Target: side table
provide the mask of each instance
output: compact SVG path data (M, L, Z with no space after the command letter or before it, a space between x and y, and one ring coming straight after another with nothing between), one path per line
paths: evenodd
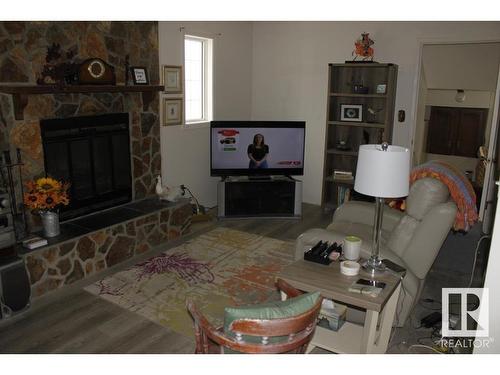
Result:
M376 280L385 282L386 286L379 295L375 297L349 292L349 287L360 278L370 279L369 274L362 270L358 276L346 276L340 273L340 264L336 261L327 266L302 260L298 260L282 270L277 277L281 278L296 288L305 292L320 291L323 297L345 305L356 307L366 311L365 319L363 325L347 322L337 331L317 326L314 336L307 350L308 353L316 346L337 353L385 353L388 345L401 286L401 279L388 272L375 276ZM282 294L282 299L287 297Z

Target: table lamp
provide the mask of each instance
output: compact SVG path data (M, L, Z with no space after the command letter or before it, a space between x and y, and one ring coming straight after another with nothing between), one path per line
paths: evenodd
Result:
M357 166L355 178L354 190L362 194L374 197L376 206L374 220L374 225L372 237L372 251L371 256L363 266L369 273L373 274L384 271L385 267L379 256L380 242L383 214L384 198L397 198L407 196L409 191L410 153L408 149L398 146L391 146L385 142L380 145L369 144L360 146L358 156Z

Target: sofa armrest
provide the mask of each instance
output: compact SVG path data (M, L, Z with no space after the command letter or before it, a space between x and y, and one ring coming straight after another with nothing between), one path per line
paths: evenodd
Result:
M333 216L333 222L350 222L363 224L371 226L374 226L375 203L356 201L349 201L338 207ZM383 213L382 229L388 232L391 232L399 222L404 215L404 213L386 206L385 205Z

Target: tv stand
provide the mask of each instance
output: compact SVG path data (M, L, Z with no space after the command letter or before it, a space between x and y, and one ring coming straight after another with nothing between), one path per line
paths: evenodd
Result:
M246 176L242 177L227 177L218 182L218 218L241 218L256 217L279 218L300 218L302 213L302 182L293 178L284 176L266 176L268 179L255 179Z
M248 176L248 180L255 181L267 181L272 179L272 177L270 176Z

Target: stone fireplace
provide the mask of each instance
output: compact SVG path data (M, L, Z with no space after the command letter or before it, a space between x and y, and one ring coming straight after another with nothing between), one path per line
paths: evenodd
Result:
M124 261L189 232L192 210L189 200L184 199L176 203L166 203L155 196L155 177L161 170L159 114L158 93L115 87L84 91L59 89L49 90L34 90L21 97L10 90L11 86L24 84L34 88L46 61L47 47L55 43L60 45L62 51L71 51L77 59L100 58L115 67L117 87L125 84L125 63L127 55L131 66L146 67L151 85L158 85L158 26L156 22L0 22L0 93L0 151L9 150L13 156L19 148L23 160L22 177L24 181L44 176L47 172L76 183L73 193L75 207L68 217L83 215L95 210L109 209L64 222L61 226L61 235L50 239L47 246L32 250L18 246L18 254L24 258L30 281L33 296L39 296L77 281ZM126 163L95 162L96 150L113 158L117 151ZM102 206L105 195L119 207ZM89 211L81 211L90 198L94 199ZM102 125L100 121L111 117L119 120ZM72 154L78 158L76 163L71 162ZM35 216L29 216L32 229ZM92 177L91 184L85 184L87 177ZM103 126L110 130L105 136ZM20 203L20 184L17 188ZM66 132L66 138L58 138Z
M15 156L15 149L20 148L24 164L22 171L24 181L45 175L44 156L40 126L40 119L67 119L73 117L114 113L127 113L130 119L131 189L132 201L154 195L155 175L160 174L161 164L159 129L159 108L158 95L155 95L148 107L144 108L142 93L128 92L99 92L97 93L81 93L30 95L21 120L16 119L12 96L7 94L0 94L0 149L10 148L11 154ZM80 60L95 57L100 58L114 66L118 85L125 84L125 59L128 54L131 66L146 66L151 84L158 84L158 27L156 22L0 22L0 83L35 84L43 68L48 47L54 43L60 44L62 51L73 51Z

